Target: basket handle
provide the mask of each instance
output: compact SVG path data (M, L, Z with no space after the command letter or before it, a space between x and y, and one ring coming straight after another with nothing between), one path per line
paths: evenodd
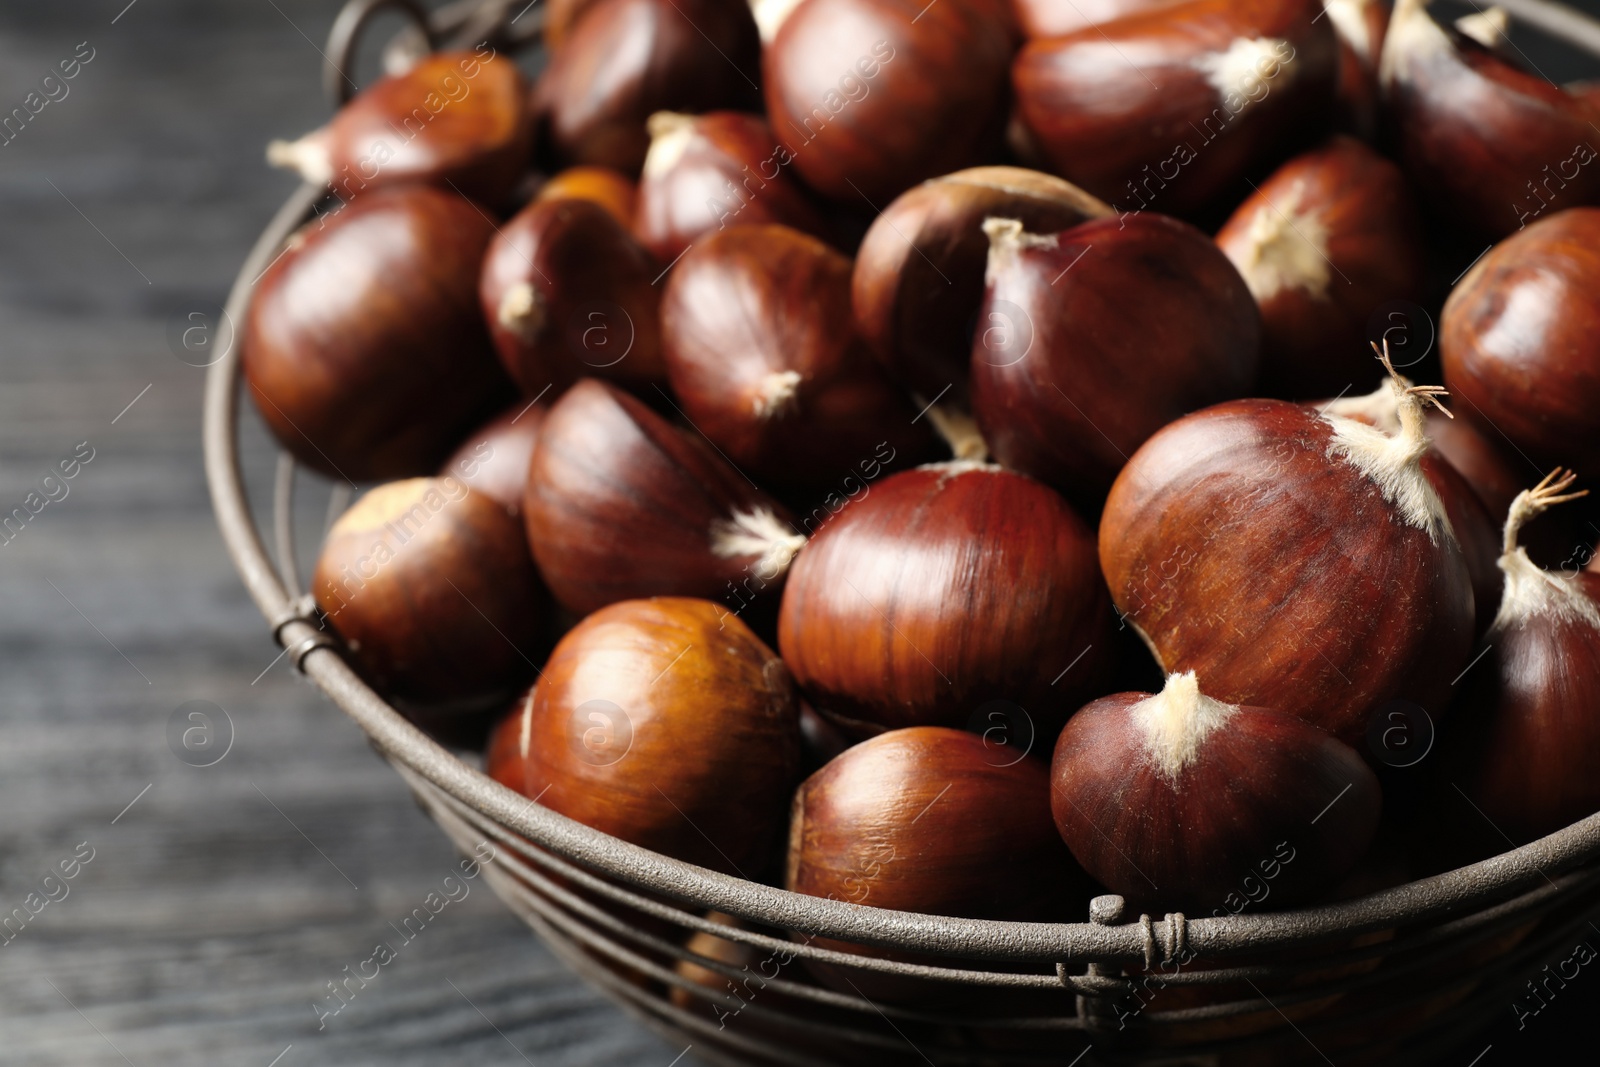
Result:
M351 70L357 46L364 32L377 15L386 11L393 11L405 17L410 24L409 31L420 36L430 51L437 47L438 42L426 11L416 0L348 0L334 21L327 43L323 76L324 92L336 109L344 105L358 89L346 71Z

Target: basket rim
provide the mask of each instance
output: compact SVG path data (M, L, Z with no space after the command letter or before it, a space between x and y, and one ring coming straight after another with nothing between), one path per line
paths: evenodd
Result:
M1036 923L981 920L895 911L800 894L687 864L589 828L518 794L464 762L413 725L361 680L269 558L244 488L238 449L239 401L242 385L242 329L256 284L327 191L319 185L302 184L279 209L248 254L231 288L225 311L233 341L207 372L203 416L203 461L219 530L240 578L296 666L360 726L380 753L415 773L447 795L556 855L637 889L658 893L697 908L720 911L772 927L932 955L1010 962L1115 963L1174 959L1183 947L1208 957L1303 947L1364 932L1428 922L1497 903L1529 887L1600 859L1600 812L1519 848L1470 865L1347 901L1292 910L1189 919L1180 913L1125 922L1115 907L1088 923ZM1600 23L1549 0L1499 0L1514 15L1600 55ZM343 19L335 26L348 37L332 54L343 56L361 25ZM1583 33L1569 28L1573 18L1583 23Z

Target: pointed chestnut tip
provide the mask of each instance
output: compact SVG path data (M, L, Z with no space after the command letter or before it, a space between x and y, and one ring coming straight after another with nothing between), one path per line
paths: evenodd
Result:
M1176 782L1182 772L1198 758L1201 746L1212 733L1226 723L1240 708L1206 696L1201 692L1195 671L1169 674L1162 691L1139 702L1130 709L1130 715L1141 731L1146 751L1157 768L1169 782Z
M693 134L696 120L692 115L668 111L657 111L649 116L647 127L651 140L643 166L642 174L644 179L656 179L670 171L683 158Z
M751 0L750 7L763 46L769 45L775 40L784 24L803 0Z
M327 148L318 134L314 133L295 141L272 140L267 146L266 155L267 162L272 166L297 172L306 182L318 185L329 183L333 176L333 168Z
M1021 250L1029 248L1052 248L1057 246L1056 235L1039 235L1027 233L1021 220L999 217L985 218L982 224L983 232L988 236L990 243L985 276L985 284L992 284L998 273L1009 266Z
M496 320L502 327L514 333L525 341L531 343L543 329L545 320L544 305L537 290L529 282L518 282L506 290L496 310Z

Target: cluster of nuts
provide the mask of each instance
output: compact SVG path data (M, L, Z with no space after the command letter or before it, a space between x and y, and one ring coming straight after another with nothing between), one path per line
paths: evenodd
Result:
M1366 891L1552 832L1600 808L1600 572L1582 570L1598 534L1584 502L1521 534L1535 515L1581 495L1561 467L1600 471L1600 207L1600 94L1550 85L1497 49L1493 19L1445 26L1411 0L1128 0L668 0L549 0L546 67L534 87L495 49L436 55L363 91L323 129L271 152L343 202L302 230L261 279L243 333L244 371L263 419L297 460L334 478L379 484L334 523L312 589L353 664L397 707L444 734L498 715L487 771L544 806L612 835L704 867L859 904L950 916L1080 921L1097 886L1151 909L1231 914L1239 885L1271 865L1272 907ZM1387 331L1386 306L1439 322L1438 347ZM1475 818L1484 838L1421 848ZM1402 759L1389 739L1395 715L1415 730Z

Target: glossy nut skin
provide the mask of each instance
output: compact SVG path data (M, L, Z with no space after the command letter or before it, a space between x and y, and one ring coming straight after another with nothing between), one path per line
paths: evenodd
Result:
M545 45L553 51L561 48L577 23L596 4L597 0L544 0L545 13L542 34Z
M475 709L511 698L534 672L533 658L542 652L544 596L518 520L491 498L471 490L455 476L393 482L371 490L335 522L322 549L310 584L319 609L346 643L352 664L381 694L405 707L427 710Z
M795 154L794 165L810 188L849 206L882 206L915 183L981 160L999 148L1005 119L1006 93L1005 74L1013 47L1012 30L996 11L967 1L926 6L911 0L800 0L763 51L763 81L767 115L774 134Z
M793 801L785 886L792 891L879 908L970 918L1041 921L1071 911L1070 890L1083 883L1049 818L1049 778L1042 761L999 753L973 733L928 725L891 731L852 747L809 777L798 789Z
M1209 695L1228 703L1287 709L1354 746L1362 743L1370 714L1389 698L1416 701L1438 722L1472 641L1474 604L1467 567L1453 539L1404 522L1368 476L1329 452L1336 431L1329 421L1302 407L1273 400L1238 400L1189 415L1158 432L1135 454L1111 490L1099 529L1101 565L1118 610L1145 635L1166 672L1196 671Z
M1462 683L1467 689L1451 724L1456 751L1447 756L1463 790L1493 823L1521 845L1600 811L1600 780L1594 775L1592 754L1600 743L1600 727L1594 714L1600 678L1600 572L1557 572L1554 580L1571 583L1590 606L1590 617L1566 617L1542 613L1493 629L1488 637L1489 651Z
M1391 15L1390 0L1325 0L1325 6L1339 38L1339 63L1335 102L1336 126L1369 142L1376 139L1380 131L1382 100L1379 71L1383 45Z
M1581 208L1548 216L1497 245L1456 285L1441 316L1440 346L1446 384L1460 401L1457 412L1493 440L1503 434L1536 463L1567 463L1582 471L1600 469L1600 269L1600 208Z
M1029 42L1011 68L1018 115L1052 170L1123 211L1150 210L1179 215L1198 213L1241 188L1246 173L1268 164L1325 119L1333 100L1337 54L1336 37L1317 0L1193 0L1182 5L1151 11L1053 39Z
M1045 243L997 235L990 261L987 292L970 362L974 412L996 462L1036 477L1067 495L1086 514L1095 514L1119 468L1153 432L1186 412L1249 392L1256 372L1260 331L1257 307L1239 274L1212 242L1187 224L1152 213L1087 222Z
M779 617L779 649L815 707L861 724L892 729L915 725L968 726L990 700L1021 704L1040 739L1052 737L1069 711L1098 685L1112 625L1095 565L1093 534L1052 490L1024 476L984 464L935 464L886 478L824 525L793 563Z
M1144 12L1172 6L1184 0L1011 0L1017 24L1026 40L1054 38Z
M688 417L735 465L775 484L836 487L862 459L887 451L902 466L932 457L937 445L926 421L914 422L918 412L862 345L849 315L851 261L817 239L782 225L740 226L706 235L683 255L666 285L661 314L669 380Z
M637 194L636 182L620 172L603 166L575 166L558 172L539 188L536 199L541 201L570 198L590 200L602 206L626 229L632 230L636 214Z
M529 463L547 408L544 404L518 401L465 440L439 470L439 476L452 475L472 489L494 500L514 516L520 516Z
M590 615L560 641L524 703L525 752L516 752L525 775L519 790L550 809L600 831L663 854L730 875L762 877L781 846L784 810L800 773L800 738L796 694L781 660L742 623L708 600L667 597L621 602Z
M537 94L547 110L546 123L553 148L565 162L608 166L631 176L639 173L650 142L645 120L660 110L698 112L722 108L755 109L759 101L760 40L745 0L599 0L582 15L542 76Z
M1151 755L1133 710L1152 694L1121 693L1092 702L1071 718L1056 744L1051 771L1052 810L1058 829L1079 862L1103 886L1153 909L1182 910L1195 917L1238 910L1232 900L1267 886L1271 908L1309 899L1325 892L1361 858L1377 829L1382 797L1378 780L1355 750L1290 714L1256 707L1238 707L1222 726L1200 739L1193 761L1169 778Z
M553 398L581 376L596 376L642 388L665 378L659 334L659 288L652 284L661 269L605 207L582 198L538 199L499 229L484 261L477 295L501 361L527 397Z
M559 603L580 616L620 600L659 595L699 596L724 602L730 615L741 607L729 591L749 587L775 601L782 579L764 568L759 555L718 556L713 547L715 527L740 512L765 511L781 526L789 529L788 514L695 435L675 427L633 397L590 378L571 388L548 412L531 462L523 510L528 538L540 570Z
M1384 374L1367 345L1367 326L1375 310L1389 301L1417 301L1423 297L1424 249L1418 213L1401 169L1355 139L1341 135L1281 166L1236 210L1215 239L1244 277L1261 310L1263 339L1259 394L1295 400L1365 391Z
M324 127L291 144L273 143L268 160L298 170L308 182L328 184L335 196L346 202L369 190L405 183L428 182L494 206L504 203L530 162L534 129L527 84L513 61L483 44L475 51L449 51L426 56L405 73L386 76L359 93Z
M492 224L476 206L452 193L421 185L371 191L325 220L302 229L260 280L241 331L243 369L259 412L280 443L303 465L329 476L365 482L431 473L461 439L511 400L511 385L495 359L478 310L472 283L493 234Z
M1112 213L1109 206L1057 177L1018 167L972 167L923 182L897 197L872 223L857 253L852 280L852 300L856 325L877 356L895 377L928 401L941 396L944 403L968 404L968 374L974 329L982 300L989 241L981 226L988 216L1019 219L1030 233L1054 233Z
M696 238L733 227L780 224L826 239L831 226L792 172L793 155L786 146L779 145L763 117L720 110L695 117L665 111L651 117L652 144L639 185L639 212L634 235L662 263L673 263Z
M1421 0L1399 0L1385 42L1381 71L1387 103L1386 122L1402 163L1429 208L1459 230L1489 238L1504 237L1538 219L1567 208L1600 202L1600 166L1596 166L1595 149L1600 147L1591 123L1600 125L1600 99L1568 93L1434 21Z

